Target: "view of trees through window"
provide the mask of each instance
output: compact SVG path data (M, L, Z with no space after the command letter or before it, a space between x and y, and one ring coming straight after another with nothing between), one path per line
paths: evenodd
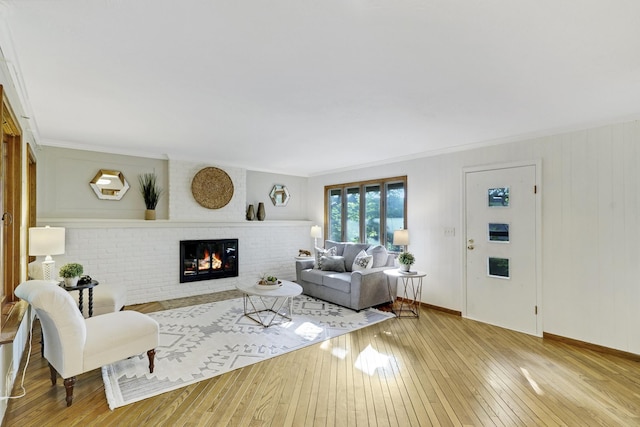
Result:
M394 230L406 228L406 176L378 180L329 186L325 187L326 201L326 222L327 238L331 240L364 243L372 245L383 245L392 251L398 251L402 248L393 245L392 239Z

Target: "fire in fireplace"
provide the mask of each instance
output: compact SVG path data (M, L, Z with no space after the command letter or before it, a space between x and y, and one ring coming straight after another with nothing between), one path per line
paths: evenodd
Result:
M180 241L180 283L214 279L238 276L238 239L218 239L216 240L196 240Z

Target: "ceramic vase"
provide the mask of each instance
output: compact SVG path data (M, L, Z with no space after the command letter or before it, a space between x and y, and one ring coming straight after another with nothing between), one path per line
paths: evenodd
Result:
M399 267L400 271L409 272L410 270L410 264L400 264Z
M156 218L156 211L152 209L146 209L145 212L145 220L155 220Z
M77 285L79 278L80 277L77 276L69 278L64 278L64 282L66 287L73 287L77 286Z
M265 218L265 209L263 201L262 203L261 201L258 205L257 217L259 221L263 221Z
M250 204L247 210L246 216L246 220L250 220L248 221L254 220L255 217L254 206L253 204Z

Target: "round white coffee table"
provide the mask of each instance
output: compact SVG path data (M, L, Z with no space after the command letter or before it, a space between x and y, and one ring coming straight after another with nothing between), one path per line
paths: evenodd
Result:
M244 315L265 327L279 324L292 320L292 302L294 297L302 293L302 287L295 283L281 279L279 287L268 287L256 284L236 284L236 288L243 293L244 311Z

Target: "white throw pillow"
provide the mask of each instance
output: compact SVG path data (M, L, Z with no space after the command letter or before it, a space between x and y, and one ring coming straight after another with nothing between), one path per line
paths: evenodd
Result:
M355 258L352 265L352 271L360 271L368 269L372 267L373 263L373 255L369 255L362 249Z

